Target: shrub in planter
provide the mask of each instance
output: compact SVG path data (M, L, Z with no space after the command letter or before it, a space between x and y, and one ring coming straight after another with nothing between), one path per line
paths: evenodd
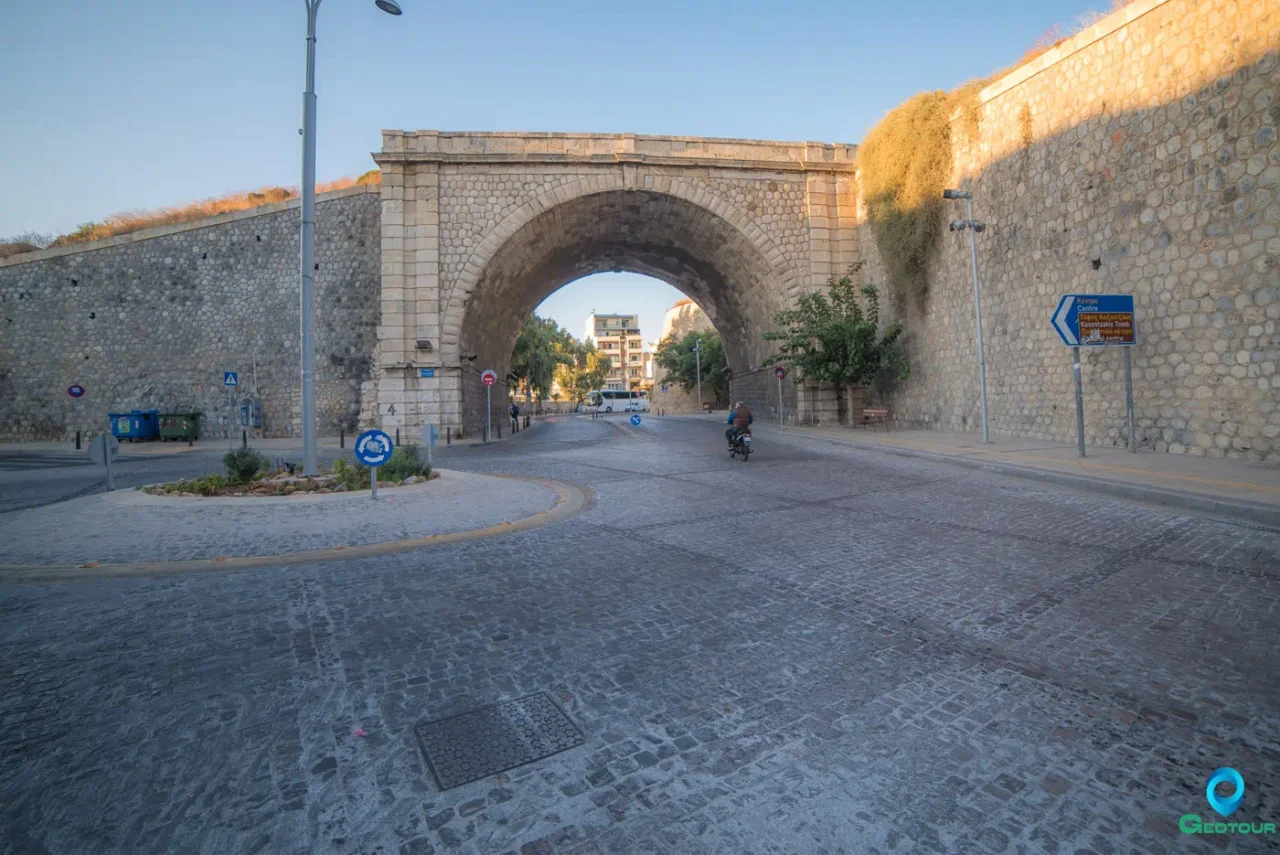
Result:
M395 448L389 461L379 469L379 480L398 482L410 477L426 478L430 476L431 467L422 460L417 446L407 445L402 445Z
M224 455L223 460L228 482L235 484L245 483L266 472L270 465L270 461L263 455L251 448L246 447L231 451Z
M362 465L349 463L345 460L340 459L334 462L332 472L347 490L359 490L371 488L370 469Z

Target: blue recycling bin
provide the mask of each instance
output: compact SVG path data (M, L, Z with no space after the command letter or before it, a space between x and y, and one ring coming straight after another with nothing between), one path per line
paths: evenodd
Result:
M135 410L128 413L109 413L113 435L118 439L127 439L132 442L143 440L155 439L159 434L159 414L158 410L145 411Z

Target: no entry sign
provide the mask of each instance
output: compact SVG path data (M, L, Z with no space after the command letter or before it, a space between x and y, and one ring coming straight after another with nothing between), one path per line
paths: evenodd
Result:
M481 382L486 386L491 386L495 384L497 377L496 373L492 370L484 370L481 375Z

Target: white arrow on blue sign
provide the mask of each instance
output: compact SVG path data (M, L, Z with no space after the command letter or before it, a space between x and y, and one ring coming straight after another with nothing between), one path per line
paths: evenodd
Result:
M230 371L224 371L224 386L232 387L233 386L238 386L238 376L236 372Z
M640 415L635 414L630 417L630 423L635 426L639 426L642 420Z
M392 440L385 432L375 429L371 429L362 433L357 439L355 446L355 455L360 462L367 466L374 467L382 465L388 461L392 454L393 448Z
M1063 295L1051 318L1051 324L1066 346L1086 346L1131 345L1136 343L1136 324L1134 318L1134 300L1132 295Z

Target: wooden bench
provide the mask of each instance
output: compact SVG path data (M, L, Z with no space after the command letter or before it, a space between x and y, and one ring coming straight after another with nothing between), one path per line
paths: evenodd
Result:
M888 409L864 409L859 424L865 427L870 427L874 431L875 424L884 424L888 433L888 423L887 421L889 413Z

